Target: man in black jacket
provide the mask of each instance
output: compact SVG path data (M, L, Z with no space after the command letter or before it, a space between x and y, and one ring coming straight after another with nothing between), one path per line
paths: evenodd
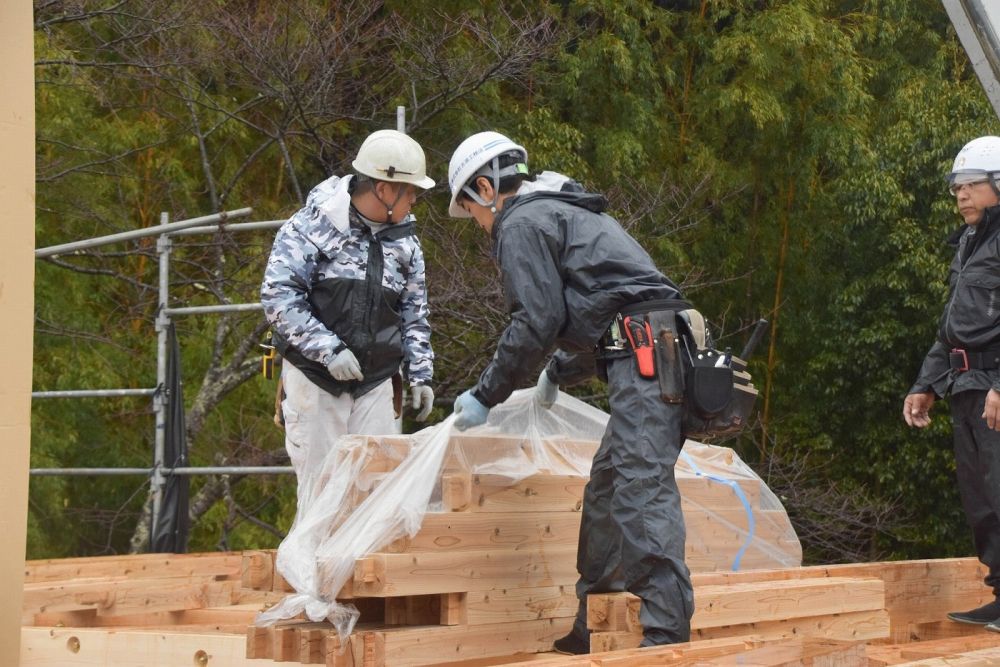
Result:
M995 600L973 610L947 614L953 621L987 625L988 629L1000 631L1000 432L1000 291L1000 137L984 136L969 142L957 155L948 181L965 224L951 239L958 247L950 268L950 294L939 323L938 338L925 358L918 378L904 401L903 416L908 425L922 429L930 423L929 411L937 398L950 394L957 476L963 507L973 532L978 559L990 569L984 583L993 589Z
M547 408L557 399L559 385L582 380L596 372L598 344L620 312L630 312L639 319L652 312L686 309L677 287L658 270L647 253L605 210L607 202L601 195L587 193L577 182L554 172L543 172L533 179L528 176L526 149L495 132L482 132L466 139L452 157L449 168L450 215L473 219L492 237L510 317L493 357L474 387L455 399L456 428L464 429L484 423L492 406L502 402L530 376L553 348L558 348L539 378L536 397ZM681 448L681 406L662 402L657 380L640 376L634 355L626 350L601 359L609 383L610 421L594 460L585 493L577 559L579 609L572 632L554 643L557 651L587 654L586 594L627 590L642 598L643 646L689 641L693 600L690 574L684 562L685 529L673 468Z

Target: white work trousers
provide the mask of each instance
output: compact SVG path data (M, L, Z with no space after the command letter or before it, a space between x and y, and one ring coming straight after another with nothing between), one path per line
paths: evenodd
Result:
M383 435L400 433L400 428L394 414L391 378L357 399L346 393L335 396L314 384L299 370L290 363L283 363L282 380L285 396L282 407L285 424L286 447L300 485L304 482L303 473L320 470L327 453L333 448L339 437L346 434Z

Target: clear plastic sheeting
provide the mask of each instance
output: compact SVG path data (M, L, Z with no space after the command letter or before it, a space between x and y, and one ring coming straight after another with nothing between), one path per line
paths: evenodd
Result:
M692 571L763 569L800 567L802 558L801 545L781 502L753 470L732 449L686 440L675 469L675 476L681 491L686 527L686 561Z
M454 416L410 436L344 436L312 474L300 479L297 517L277 552L276 568L296 592L258 616L257 625L268 625L304 613L312 621L330 620L343 639L350 633L359 615L353 605L337 603L336 596L353 578L355 561L419 531L425 513L447 510L442 501L442 474L453 472L493 476L513 483L536 474L588 477L593 456L606 427L609 415L562 392L550 410L540 407L533 399L533 389L515 392L506 402L493 408L485 425L462 432L453 429ZM799 566L802 550L779 501L732 450L688 441L675 469L684 502L689 564L693 571Z

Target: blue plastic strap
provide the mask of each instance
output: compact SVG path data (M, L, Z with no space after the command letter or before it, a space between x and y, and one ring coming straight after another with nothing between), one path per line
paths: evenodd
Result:
M755 520L751 506L741 486L734 480L719 477L702 472L691 456L682 450L681 455L696 475L730 487L735 493L742 504L748 519L748 537L736 554L732 567L732 571L738 571L742 557L752 541L755 533Z

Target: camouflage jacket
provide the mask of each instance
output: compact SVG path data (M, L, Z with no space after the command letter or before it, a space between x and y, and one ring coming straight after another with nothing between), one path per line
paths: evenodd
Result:
M277 233L262 283L261 300L267 318L276 333L279 351L316 384L337 395L346 391L357 397L363 394L401 369L411 384L431 382L433 365L422 249L415 234L412 216L397 225L368 224L351 206L348 185L351 177L339 178L334 176L314 187L305 206L289 219ZM339 382L331 377L326 368L337 352L347 346L357 357L365 377L361 382Z

